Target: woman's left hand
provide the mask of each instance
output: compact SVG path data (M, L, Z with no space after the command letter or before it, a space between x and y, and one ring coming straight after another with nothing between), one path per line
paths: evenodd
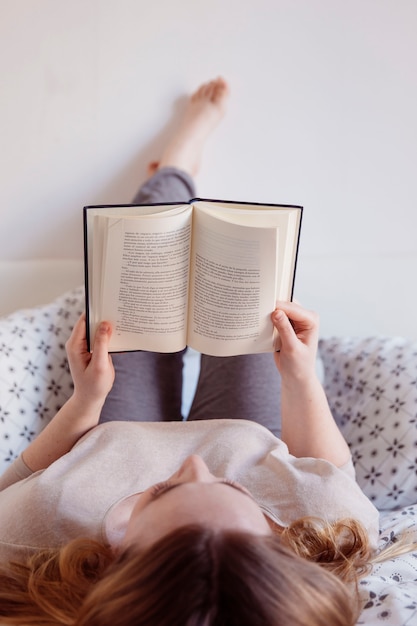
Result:
M111 357L108 352L108 346L112 331L111 326L108 322L102 322L98 327L94 340L92 354L87 350L86 333L86 319L84 313L78 320L66 345L67 354L71 373L74 384L74 397L85 406L99 404L103 404L113 385L115 374Z
M26 465L34 472L45 468L62 456L70 451L77 441L90 430L97 425L104 402L114 382L114 370L111 358L108 353L108 345L111 334L111 325L106 322L101 322L94 340L92 355L88 352L86 338L86 324L85 315L82 315L77 322L66 344L66 348L71 372L74 384L74 393L61 408L55 416L25 450L23 456Z

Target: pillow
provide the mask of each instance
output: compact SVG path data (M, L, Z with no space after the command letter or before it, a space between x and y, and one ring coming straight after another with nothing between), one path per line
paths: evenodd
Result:
M28 310L22 310L0 319L0 474L21 453L28 444L45 426L72 393L72 382L66 358L65 343L76 321L84 309L84 288L80 287L61 296L52 303L44 306Z
M416 564L417 550L410 551L374 564L372 570L363 578L359 582L359 592L363 609L357 624L373 626L393 626L410 626L417 623ZM382 549L404 537L417 545L417 505L411 505L394 512L388 510L380 515L380 537L379 548Z
M319 341L319 348L324 370L324 386L332 412L351 449L359 485L379 510L394 509L417 503L417 342L401 338L370 337L366 338L343 338L333 337Z

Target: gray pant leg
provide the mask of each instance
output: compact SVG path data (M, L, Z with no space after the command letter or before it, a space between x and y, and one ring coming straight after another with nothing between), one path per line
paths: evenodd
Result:
M114 385L106 400L100 416L100 423L111 421L167 421L182 420L181 410L182 388L183 352L164 354L141 351L116 354L112 355L114 365L116 373Z
M189 174L181 170L171 167L166 167L159 170L147 181L139 189L132 202L134 204L147 204L177 202L188 202L191 198L195 197L195 186L193 180Z
M164 354L143 351L118 354L112 356L116 374L115 383L107 398L100 417L100 422L119 420L150 421L161 421L182 420L181 407L183 352ZM160 170L140 188L133 201L134 204L144 204L178 202L186 202L196 194L192 178L185 172L172 168L164 168Z
M215 357L202 355L200 374L194 399L190 411L188 420L199 420L220 418L235 419L245 419L255 421L263 425L276 435L280 436L281 429L280 416L280 376L277 370L271 353L227 357Z

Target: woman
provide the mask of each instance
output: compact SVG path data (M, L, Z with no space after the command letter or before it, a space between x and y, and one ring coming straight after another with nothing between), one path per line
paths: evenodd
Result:
M92 356L86 349L84 316L78 321L66 346L74 385L74 393L57 415L0 479L0 615L4 624L145 625L166 626L263 625L333 626L355 624L359 612L354 583L366 568L377 541L379 514L357 486L349 450L332 417L315 369L318 332L317 316L296 304L281 302L271 316L282 340L280 353L221 358L202 356L200 378L187 422L181 419L182 354L134 353L109 357L107 347L112 328L103 321L95 337ZM133 201L142 203L186 200L194 194L193 181L206 139L223 114L229 90L222 78L202 86L190 99L183 122L158 163L151 166L152 175Z

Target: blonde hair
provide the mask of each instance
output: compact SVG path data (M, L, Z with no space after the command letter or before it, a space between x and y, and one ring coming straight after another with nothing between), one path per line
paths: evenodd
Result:
M133 624L137 626L261 626L352 626L356 623L359 611L359 604L355 594L337 577L293 553L275 536L262 536L233 531L214 532L210 529L199 527L183 527L164 537L142 555L132 551L125 553L120 560L112 565L104 577L85 599L76 626L127 626Z
M260 536L234 531L214 531L201 526L180 527L143 552L130 548L116 558L108 547L88 539L78 539L60 549L43 551L29 558L26 564L14 564L0 570L0 614L2 624L56 626L215 626L223 624L245 626L354 626L359 614L359 602L356 587L357 578L369 570L370 552L366 533L358 522L347 520L328 525L311 517L295 522L280 535Z
M89 590L103 575L108 566L115 560L110 548L89 539L77 539L59 549L42 550L29 557L26 563L12 563L7 567L2 565L0 569L0 614L2 623L7 624L54 626L64 624L74 624L80 607Z
M295 553L303 558L316 562L345 581L355 581L360 577L368 573L372 567L371 558L372 554L369 544L367 533L361 524L352 519L339 520L332 523L326 523L319 518L310 517L297 520L282 530L281 535L282 541Z

